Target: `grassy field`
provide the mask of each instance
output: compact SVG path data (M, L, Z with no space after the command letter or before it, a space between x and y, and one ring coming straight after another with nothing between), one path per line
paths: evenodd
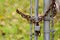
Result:
M25 19L20 16L20 15L16 13L16 11L17 7L20 11L25 13L28 14L30 13L30 0L0 0L0 40L29 40L30 26L29 22ZM55 26L54 27L56 31L55 32L55 40L60 40L60 15L57 15L57 17L55 17L54 23L55 21ZM39 2L39 11L37 12L42 13L43 13L43 1L41 0ZM40 23L42 28L41 31L41 37L40 35L39 40L43 40L44 39L43 36L43 23ZM33 3L33 16L34 14L34 0L32 1ZM34 32L33 30L35 29L32 30L34 34ZM57 19L58 19L58 20L57 21ZM33 26L33 28L34 28L34 27ZM34 39L34 36L33 37Z

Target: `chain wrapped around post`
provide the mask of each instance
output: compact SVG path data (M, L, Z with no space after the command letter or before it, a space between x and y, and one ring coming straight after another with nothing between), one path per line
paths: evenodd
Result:
M53 14L52 15L50 15L51 18L53 16L54 17L56 15L57 12L56 10L56 3L55 3L55 0L51 0L51 3L49 7L43 16L40 16L38 17L38 24L40 21L44 20L44 17L47 16L49 14L48 12L50 12L51 10L53 11ZM21 12L18 9L16 9L16 12L21 15L23 18L27 19L28 21L30 21L35 24L36 22L35 22L35 17L34 16L31 17L30 15L27 15L22 12ZM52 10L53 9L53 10Z
M38 19L39 22L45 19L43 18L46 16L47 16L49 11L53 8L54 10L53 9L54 13L53 15L50 15L50 17L53 16L54 17L55 16L57 12L56 9L56 5L54 0L52 0L52 2L48 9L43 16L40 16L38 17L39 21ZM35 24L35 20L34 19L35 19L33 15L32 18L32 20L31 18L30 20L31 16L27 15L22 12L20 12L17 8L16 12L22 16L24 18L30 21L31 20L33 24L34 22Z

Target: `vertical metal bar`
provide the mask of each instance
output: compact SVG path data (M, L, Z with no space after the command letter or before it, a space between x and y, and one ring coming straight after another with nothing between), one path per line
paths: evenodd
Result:
M35 36L34 40L38 40L38 37L35 32Z
M30 0L30 15L32 18L32 0Z
M52 28L52 40L54 40L54 21L53 21L54 19L52 15L52 20L51 20L52 22L51 22L52 25L51 25L51 28ZM52 14L53 15L53 14Z
M50 40L50 21L46 19L49 19L49 15L45 17L44 24L44 40ZM44 0L44 11L45 13L48 8L50 4L49 5L50 0Z
M30 40L32 40L32 23L30 21Z
M30 20L30 40L32 40L32 22ZM30 0L30 15L32 19L32 0Z
M53 15L55 11L54 12L54 8L52 8L51 13L52 13L51 22L51 28L52 36L52 40L54 40L54 31L55 33L54 26L54 20ZM53 6L54 6L54 5L53 4Z
M35 0L35 21L38 22L38 0ZM38 40L38 36L36 32L35 31L35 35L34 40ZM37 26L36 23L35 26Z
M38 0L35 0L35 20L38 21Z

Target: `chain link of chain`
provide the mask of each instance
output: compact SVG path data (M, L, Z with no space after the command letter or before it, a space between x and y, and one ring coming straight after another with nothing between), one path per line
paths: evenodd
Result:
M57 12L56 9L56 5L55 0L50 1L52 2L49 7L48 9L43 16L39 16L38 18L38 22L42 21L43 19L44 21L44 17L48 15L51 10L52 10L53 14L49 16L52 17L53 16L54 17L55 16ZM32 17L21 12L17 9L16 12L22 16L24 18L32 22L33 23L35 23L35 17L33 15L32 18L30 18Z

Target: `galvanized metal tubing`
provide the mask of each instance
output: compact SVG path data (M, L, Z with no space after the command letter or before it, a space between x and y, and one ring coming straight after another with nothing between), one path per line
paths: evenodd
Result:
M49 15L50 17L49 13L48 16L45 16L44 21L44 40L50 40L50 21L49 17L50 19ZM44 0L44 11L45 13L48 8L50 4L49 5L50 0Z
M39 0L35 0L35 21L38 22L38 8ZM35 32L34 40L38 40L38 37L37 32ZM35 22L34 26L36 27L40 26L38 24L37 26ZM33 30L35 31L37 30Z
M32 40L32 25L33 27L31 20L30 22L30 40ZM30 0L30 15L32 19L32 0Z

